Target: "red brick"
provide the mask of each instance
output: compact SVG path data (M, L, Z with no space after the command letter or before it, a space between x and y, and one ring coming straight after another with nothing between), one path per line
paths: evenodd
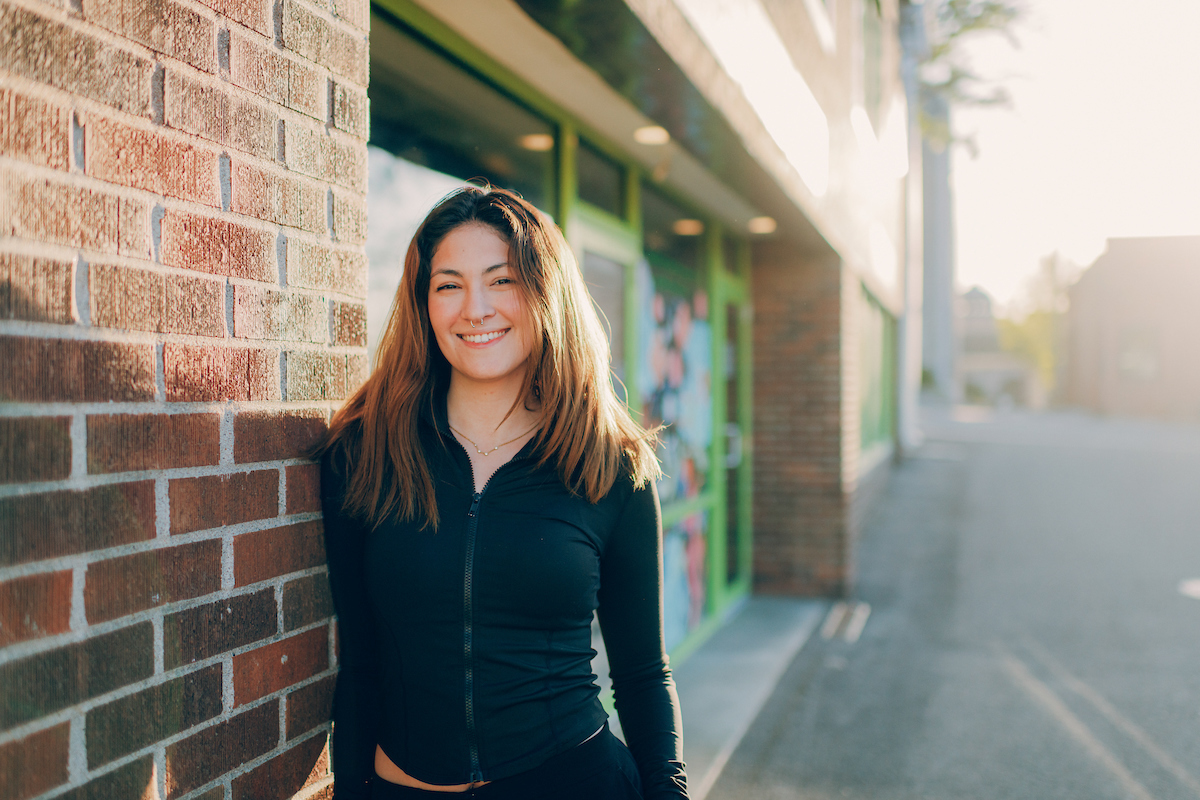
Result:
M288 582L284 587L283 599L284 631L290 631L332 616L333 609L327 573L319 573Z
M205 71L213 72L216 66L214 49L215 31L212 19L172 0L82 0L83 17L94 23L160 53L166 54Z
M164 656L166 668L171 669L215 656L269 637L277 633L277 615L274 590L269 588L249 595L241 595L167 615L164 621Z
M335 25L292 0L285 0L283 8L282 33L283 43L286 48L317 64L326 66L360 86L367 86L367 49L365 36L351 33Z
M54 800L113 800L113 798L136 798L140 800L147 800L157 797L157 781L153 757L149 755L95 778L83 785L58 796Z
M218 716L222 711L222 664L216 664L124 697L89 711L86 716L87 766L92 769Z
M234 160L231 174L231 211L237 213L315 233L323 233L326 229L326 196L324 191L312 182L246 162Z
M302 681L328 669L328 627L319 627L300 634L236 655L233 660L235 705L243 705Z
M336 301L331 302L332 330L332 343L336 346L348 346L365 347L367 343L366 316L366 309L364 305L355 303L345 303Z
M360 191L364 191L366 182L366 148L363 142L332 135L327 130L289 122L285 127L285 149L287 166L293 171Z
M336 240L344 244L364 244L367 236L367 214L365 200L362 196L341 192L334 190L333 195L333 233Z
M216 414L129 414L125 415L89 415L87 419L88 441L88 471L93 474L131 471L167 469L218 464L220 455L220 416Z
M70 417L11 417L0 419L0 484L63 479L68 477L71 471L72 445L70 438Z
M266 800L273 797L282 800L291 797L302 789L329 775L329 763L325 737L314 736L267 761L246 774L234 778L232 785L232 800Z
M257 286L237 285L234 289L234 336L242 338L314 342L327 342L329 331L329 318L324 298L303 294L279 291Z
M25 800L68 782L69 723L64 722L51 728L31 734L23 738L0 746L0 795L9 800Z
M166 790L168 799L176 798L270 751L277 744L279 735L278 702L273 701L244 712L167 747L166 752Z
M336 128L364 140L369 136L369 112L366 92L358 87L335 81L331 100L332 104L332 122Z
M367 258L361 251L332 249L323 244L306 242L289 238L287 245L287 284L308 288L332 290L364 298L366 293L365 283L367 272Z
M291 401L300 400L316 400L339 399L347 395L346 371L347 361L346 356L318 351L294 351L287 354L287 399Z
M0 696L0 730L5 730L150 677L154 670L153 630L150 622L145 622L5 664L0 667L0 685L6 689Z
M92 264L89 269L89 290L91 323L98 327L175 333L222 338L225 334L224 285L221 281L148 271L119 266Z
M196 215L168 208L161 221L160 261L166 265L227 276L259 280L276 280L278 276L276 249L276 235L272 232L245 226L222 219Z
M149 252L147 208L142 201L122 197L106 191L62 183L58 178L33 178L17 175L0 169L0 229L12 236L108 253L143 256Z
M219 346L209 347L167 343L164 347L164 363L167 400L173 402L226 400L280 400L279 356L273 351Z
M13 253L0 253L0 319L9 319L66 324L72 324L75 318L72 293L74 265L70 262Z
M7 89L0 89L0 154L31 163L65 170L70 167L69 114L65 108L48 103L44 100Z
M95 624L169 603L219 591L221 584L221 564L222 546L220 540L207 540L173 547L163 548L93 563L88 568L84 592L84 601L88 622Z
M261 470L253 472L171 480L169 486L172 534L179 534L276 516L278 512L278 492L279 476L277 470Z
M126 125L111 119L95 117L88 120L85 126L85 144L87 173L99 179L220 208L221 196L218 175L218 150L195 145L157 130L147 130Z
M329 676L295 690L287 696L286 723L286 735L290 740L315 728L330 721L336 676Z
M184 74L172 70L167 72L165 82L165 120L167 125L224 145L245 153L272 160L276 158L278 117L264 104L241 97L230 92L226 84L215 84L196 80Z
M272 20L272 3L268 0L202 0L203 4L225 17L232 19L261 34L268 36L273 35Z
M0 71L33 80L104 104L135 115L149 117L151 110L151 90L153 62L78 30L75 23L68 24L8 3L0 5Z
M230 42L230 81L234 84L322 122L326 118L325 107L326 80L314 66L278 53L268 43L231 31Z
M141 481L114 484L81 491L60 491L18 496L0 499L0 564L11 565L32 562L147 540L154 538L156 525L154 481ZM7 461L0 456L0 463Z
M69 631L72 589L72 573L68 570L19 578L0 584L0 648L17 642L60 634Z
M29 402L55 402L138 401L153 400L155 392L154 346L83 340L0 337L0 362L7 367L0 375L0 399Z
M370 0L337 0L334 4L337 16L360 30L367 32L369 28Z
M305 464L286 467L285 473L286 485L286 510L288 514L321 511L320 497L320 477L319 466L315 464Z
M365 382L369 375L370 368L367 356L363 355L349 355L347 361L346 392L347 396L357 390L359 386Z
M234 459L236 463L243 463L280 460L301 457L321 439L327 429L326 414L323 410L311 409L298 411L265 411L247 412L237 415L234 422Z
M242 534L234 537L234 574L236 586L244 586L324 564L323 525L318 521L310 521Z

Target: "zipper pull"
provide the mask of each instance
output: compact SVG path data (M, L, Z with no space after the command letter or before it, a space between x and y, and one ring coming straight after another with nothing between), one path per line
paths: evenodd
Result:
M474 493L473 496L472 503L468 512L468 517L476 517L477 511L481 497L481 493Z

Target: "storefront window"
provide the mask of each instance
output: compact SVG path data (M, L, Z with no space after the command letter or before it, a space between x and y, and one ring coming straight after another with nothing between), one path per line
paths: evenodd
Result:
M617 217L623 217L622 199L623 173L621 166L604 156L584 142L580 142L577 152L578 191L580 199Z

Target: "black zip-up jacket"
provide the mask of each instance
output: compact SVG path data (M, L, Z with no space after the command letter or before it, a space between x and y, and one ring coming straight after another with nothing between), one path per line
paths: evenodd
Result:
M443 401L421 424L421 444L434 478L440 521L436 531L413 521L389 520L374 530L342 511L344 480L337 456L326 454L322 464L322 492L330 581L338 619L339 667L334 705L333 758L336 800L368 797L376 744L407 774L435 785L497 780L527 770L582 742L606 721L591 666L590 625L596 610L608 653L617 709L648 799L686 798L678 702L662 639L661 520L653 483L636 490L627 476L595 505L567 490L552 465L537 467L532 441L493 475L481 493L475 493L470 460L447 426Z

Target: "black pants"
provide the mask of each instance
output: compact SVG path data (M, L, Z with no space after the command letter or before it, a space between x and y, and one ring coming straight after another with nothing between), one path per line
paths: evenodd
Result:
M376 777L372 783L371 800L454 800L458 798L474 798L480 800L642 800L641 784L636 765L626 746L605 727L596 736L572 749L559 754L533 769L459 793L436 792L397 785Z

